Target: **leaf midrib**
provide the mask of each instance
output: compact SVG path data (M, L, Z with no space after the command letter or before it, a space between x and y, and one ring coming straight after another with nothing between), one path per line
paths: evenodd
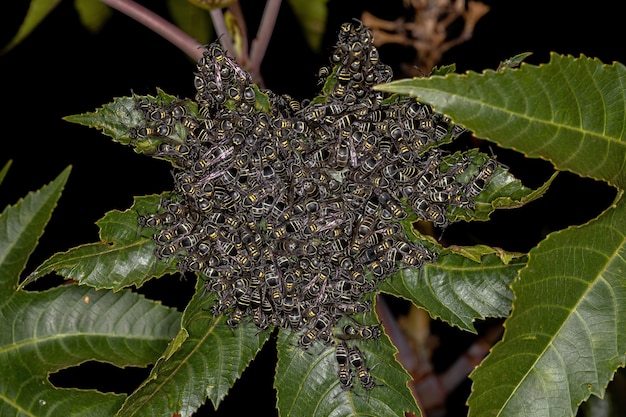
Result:
M201 338L197 339L197 343L193 338L194 342L192 348L185 357L178 361L178 363L165 377L161 379L162 382L156 385L155 389L147 395L143 396L144 400L140 405L138 401L134 403L135 409L129 416L136 415L137 412L142 409L144 405L150 401L155 395L157 393L161 392L161 388L174 379L174 376L178 374L182 367L189 362L189 358L196 354L200 347L205 343L207 338L214 333L213 331L217 324L217 320L207 330ZM191 338L186 340L189 342Z
M53 335L26 339L16 343L15 342L0 348L0 354L5 354L9 355L24 348L34 346L56 340L68 340L68 338L100 337L105 339L114 341L117 339L126 340L130 339L140 341L147 341L151 342L156 341L169 341L172 339L168 337L159 338L161 337L139 336L125 336L114 333L95 333L74 332L70 333L57 333Z
M434 88L424 87L420 87L421 90L427 91L432 94L446 94L451 97L455 98L459 98L475 106L480 106L508 115L515 116L522 120L526 120L532 123L539 123L569 132L581 134L585 136L590 135L603 139L609 142L617 144L621 146L626 146L619 138L615 138L602 133L584 129L581 127L575 127L567 124L557 123L552 119L540 119L535 117L531 117L526 114L515 112L505 107L497 107L483 101L472 98L469 96L450 92L442 93L442 90Z
M570 320L573 315L575 315L583 301L587 299L587 295L601 282L605 282L607 284L607 288L612 288L603 277L612 261L619 252L619 248L623 247L626 242L626 240L623 236L621 243L615 246L615 249L611 256L607 256L607 261L602 269L598 272L597 277L587 288L581 295L576 303L571 310L569 315L563 320L557 331L555 331L543 350L537 354L537 359L533 362L533 366L529 366L528 370L520 380L518 384L513 386L516 388L511 390L511 394L502 405L496 416L503 416L503 413L510 401L514 398L516 393L527 379L530 374L535 368L535 367L545 356L549 349L552 348L554 340L561 334L563 328ZM561 249L567 248L565 246L558 248Z

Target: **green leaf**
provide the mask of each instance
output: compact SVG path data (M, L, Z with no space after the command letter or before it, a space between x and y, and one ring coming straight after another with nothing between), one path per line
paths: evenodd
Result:
M261 331L251 322L241 323L236 329L226 326L224 316L215 317L210 312L213 301L205 296L204 282L198 279L196 286L196 292L184 313L182 322L183 330L170 346L165 354L155 365L150 375L140 388L129 396L117 416L138 416L171 415L177 413L182 417L191 416L209 397L216 409L232 386L269 338L270 331Z
M427 263L420 269L411 268L403 270L389 278L382 287L381 291L410 300L414 305L426 309L433 318L439 318L464 330L475 332L473 324L474 320L489 317L506 317L509 313L513 297L510 287L518 272L525 264L525 257L521 254L514 254L483 246L467 248L448 248L443 250L436 263Z
M513 286L515 297L512 316L506 323L504 341L498 345L473 375L475 385L469 402L471 415L573 415L578 405L592 393L601 396L616 367L624 365L624 249L624 205L619 191L618 204L588 224L552 234L530 253L528 263ZM520 68L423 79L407 80L379 87L390 91L410 93L431 104L480 136L533 157L548 159L559 169L602 180L623 188L625 177L625 131L624 66L618 63L609 66L583 56L577 59L553 54L549 63L539 66L522 64Z
M436 66L430 71L429 76L438 75L444 76L445 75L450 73L454 73L456 70L456 64L453 63L448 65Z
M575 415L578 404L593 394L601 397L616 368L623 367L626 361L626 289L624 272L626 268L626 206L622 200L596 220L579 227L572 227L550 235L529 253L529 261L514 284L515 301L512 315L507 322L503 341L496 345L489 356L472 375L474 388L469 400L471 416L540 416Z
M588 401L581 405L582 415L590 417L618 417L626 415L626 404L623 399L623 389L626 378L624 368L620 368L616 373L603 398L591 396Z
M473 261L479 264L482 260L483 256L490 255L496 255L504 265L508 265L513 261L520 262L520 258L524 258L525 254L521 253L504 251L503 249L490 247L485 245L461 246L452 245L443 250L444 255L451 254L460 255Z
M0 215L0 286L11 287L17 285L18 277L24 269L29 257L34 250L45 227L49 220L69 176L71 168L68 167L51 183L38 191L29 193L26 197L15 205L6 207ZM3 170L8 169L8 164Z
M626 147L624 141L626 114L626 67L619 63L604 65L598 60L582 56L578 58L552 54L549 63L538 66L522 64L520 68L501 71L488 70L480 74L469 72L463 75L450 74L444 77L418 78L398 81L375 87L385 91L409 94L431 105L438 111L447 114L456 122L470 129L479 137L491 140L504 147L515 149L531 157L539 157L551 161L557 169L570 171L580 175L606 181L610 184L622 187L626 186Z
M143 96L121 97L115 98L113 102L104 105L95 112L66 116L64 120L101 130L104 134L110 136L115 141L125 145L130 145L134 147L136 152L154 156L159 144L164 142L164 138L150 137L133 137L132 131L146 124L143 113L138 109L138 103L145 101L149 103L165 106L179 99L158 89L156 96ZM166 138L171 142L183 143L188 132L180 123L176 123L172 134ZM189 112L197 114L197 105L190 101L185 101L184 105ZM173 161L166 157L157 157L171 162Z
M106 135L110 136L115 141L123 144L127 144L131 143L130 130L141 125L144 121L144 117L137 107L138 98L134 96L132 97L121 97L115 98L113 102L104 105L100 108L93 112L76 115L64 116L64 120L82 125L99 129Z
M254 88L256 98L255 105L255 110L269 114L272 113L272 106L267 93L260 90L257 85L252 85L253 90Z
M5 287L1 290L3 301L0 311L0 317L5 325L0 332L0 359L3 364L3 376L0 380L0 391L4 400L0 402L0 415L14 415L20 410L35 415L64 416L71 415L110 416L121 406L124 396L72 389L57 390L47 379L50 373L91 360L106 362L120 367L131 366L146 366L157 358L179 327L179 313L128 291L117 293L106 292L73 285L66 285L41 293L11 292Z
M501 62L500 63L496 71L502 71L506 69L518 67L524 60L532 54L531 52L524 52L526 53L521 53L514 56Z
M190 3L198 7L209 11L216 8L224 8L235 2L237 0L186 0Z
M351 342L347 344L358 346L366 359L366 364L377 385L368 392L362 387L354 374L354 388L349 391L342 390L338 377L338 366L335 356L335 347L317 343L305 351L297 346L300 334L286 330L280 330L278 340L278 360L275 383L278 395L278 408L281 416L345 416L366 415L403 417L407 411L421 416L407 384L411 378L394 358L397 351L384 333L379 340ZM376 324L375 318L369 313L369 319L362 323L370 325Z
M534 190L526 187L517 179L506 170L499 166L483 191L475 197L475 208L472 212L459 207L452 207L449 211L448 218L452 221L464 220L467 221L485 221L489 220L491 214L497 209L510 209L520 207L543 196L559 172L555 172L543 185Z
M60 2L60 0L31 0L29 8L25 17L18 31L11 41L0 51L1 55L12 49L27 37L38 25Z
M289 0L291 7L303 30L306 39L312 50L318 52L320 51L322 39L326 25L328 10L326 5L328 0Z
M167 0L167 6L173 21L179 27L185 32L202 44L207 44L211 40L213 32L213 27L210 14L207 10L201 9L193 5L190 1L184 0Z
M0 171L0 185L1 185L8 172L9 169L12 164L12 160L8 160Z
M100 229L100 242L82 245L52 256L30 274L21 285L22 287L42 276L55 272L63 276L98 289L111 289L115 291L131 286L139 287L149 279L176 271L176 261L173 257L165 261L158 261L155 254L156 247L149 229L144 230L139 226L138 215L156 212L162 196L156 195L142 197L136 197L132 208L122 212L115 210L107 213L104 217L96 222Z
M99 0L74 0L75 9L78 13L81 24L92 33L98 33L103 27L113 14L109 7Z
M501 165L497 165L485 188L474 199L476 204L472 209L465 207L460 207L449 204L447 208L447 217L450 222L462 221L487 221L496 209L508 209L520 207L543 196L558 173L553 174L544 184L535 190L526 187L505 168ZM453 167L457 161L464 159L472 161L462 174L456 175L455 180L461 184L467 184L478 172L490 158L476 149L471 149L467 151L454 153L443 158L442 172L447 171L448 167Z
M0 360L3 365L0 381L0 415L32 415L63 416L72 415L111 416L120 406L125 396L111 393L104 394L93 390L57 389L48 380L48 374L91 360L98 360L120 366L145 366L155 360L179 327L180 313L128 291L116 294L72 285L66 285L42 292L15 291L19 276L45 227L70 173L68 167L50 184L28 195L13 206L7 207L0 216L0 319Z

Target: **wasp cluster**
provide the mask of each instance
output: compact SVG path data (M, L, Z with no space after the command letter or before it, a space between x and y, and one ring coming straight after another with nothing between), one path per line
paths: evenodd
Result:
M373 294L386 277L401 268L418 266L436 260L436 252L406 238L400 223L409 207L421 218L445 227L447 207L472 207L473 197L482 190L494 167L488 163L471 180L457 181L470 161L461 157L442 165L443 153L436 146L457 136L462 132L429 107L409 98L384 99L383 94L371 87L391 80L391 69L380 61L369 30L360 24L343 24L330 66L320 69L319 77L324 86L322 95L306 103L256 87L248 75L215 43L209 46L197 65L195 77L197 112L189 110L188 102L181 99L165 105L141 99L137 105L147 123L132 130L131 137L161 139L155 156L169 158L177 168L174 172L175 188L158 212L140 217L140 224L158 229L154 235L158 258L177 258L180 270L199 272L205 278L207 291L215 295L212 313L225 315L231 328L248 319L260 329L276 326L301 331L298 343L305 350L318 340L328 345L335 342L341 387L352 388L352 370L366 390L375 386L359 349L346 347L345 340L379 338L380 328L359 324L353 316L370 311ZM187 134L183 141L172 139L174 130L181 125ZM349 323L335 331L345 317Z

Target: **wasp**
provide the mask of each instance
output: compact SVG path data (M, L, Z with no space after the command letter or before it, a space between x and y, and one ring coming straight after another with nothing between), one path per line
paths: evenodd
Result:
M259 329L264 330L268 328L269 327L269 323L265 312L262 307L258 307L252 310L252 320L253 322Z
M347 114L338 119L335 123L336 128L341 129L341 130L346 129L356 120L357 116L354 114Z
M497 162L495 160L491 159L481 168L481 169L477 175L477 178L481 179L485 179L490 177L494 172L497 166Z
M328 330L331 326L331 321L329 317L324 315L319 315L313 323L313 326L306 331L300 338L298 344L303 349L308 349L316 339L321 338L319 339L324 340L327 338L323 336L328 333Z
M379 339L382 333L380 326L376 325L371 326L359 325L354 326L349 324L343 326L343 338L348 339L375 340Z
M180 248L180 246L178 243L174 242L175 243L170 243L158 248L156 253L157 259L161 259L173 256Z
M343 302L348 302L348 303L352 301L352 291L353 287L350 281L342 279L336 282L333 286L330 292L330 297L335 300Z
M370 390L374 388L375 384L374 380L365 364L365 360L363 355L360 350L356 347L352 347L349 351L349 362L356 370L357 377L365 389Z
M348 359L348 349L344 342L340 342L342 343L337 344L335 350L335 357L337 362L339 366L338 376L342 389L347 390L351 389L353 386L353 377L352 373Z
M350 315L359 314L367 312L371 310L371 304L368 300L363 302L345 303L335 303L334 308L341 314L345 314Z
M227 325L232 328L234 328L238 326L238 325L241 321L245 313L245 311L241 309L237 306L233 311L227 321Z

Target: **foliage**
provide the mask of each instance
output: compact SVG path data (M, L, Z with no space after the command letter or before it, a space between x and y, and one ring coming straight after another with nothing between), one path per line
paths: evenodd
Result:
M4 399L0 404L0 415L17 414L60 416L86 414L110 417L120 407L124 399L123 395L78 389L59 390L48 381L48 374L91 360L106 362L120 367L133 366L146 366L156 360L179 328L180 313L127 290L116 293L78 285L72 282L44 291L16 290L19 277L55 207L70 172L68 167L53 182L5 209L0 216L0 293L3 301L0 310L3 325L0 329L1 358L3 365L3 375L0 379L0 390ZM1 180L8 169L8 163L2 171Z
M614 203L597 218L583 225L552 233L526 256L484 246L440 248L442 254L437 263L395 274L381 290L406 299L453 326L473 333L475 320L490 317L507 317L504 337L472 375L475 384L469 401L470 415L571 415L592 394L602 397L617 368L625 365L624 233L625 130L624 65L617 63L609 66L583 56L576 58L554 54L549 63L538 66L520 64L523 56L504 63L499 70L459 75L449 72L380 86L388 92L413 95L480 137L532 157L549 160L557 171L567 171L606 182L620 190ZM139 214L156 211L161 195L137 197L129 210L108 212L98 223L101 241L80 246L52 256L18 286L19 277L54 208L69 174L69 168L50 184L4 210L0 217L0 311L5 324L0 330L4 370L0 383L3 399L0 414L63 415L88 412L92 415L192 414L207 398L217 407L271 334L248 323L233 330L224 325L224 318L208 314L212 300L203 296L203 281L197 280L195 294L182 315L126 289L175 270L174 265L156 261L152 238L141 234L136 224ZM406 385L408 375L393 358L395 348L384 334L380 341L359 344L371 360L373 376L382 384L368 394L339 390L332 349L317 345L308 353L294 347L297 334L282 330L278 333L277 406L282 415L403 415L404 410L419 413ZM48 373L94 359L120 366L144 366L155 363L149 376L131 396L76 390L58 390L47 379ZM527 189L504 169L499 167L472 214L449 212L455 220L486 221L496 208L516 208L543 195L553 178L537 190ZM134 97L119 98L92 113L73 116L68 120L101 129L119 143L130 144L128 127L138 123ZM24 38L59 1L33 1L26 21L9 48ZM25 291L27 284L53 271L69 280L70 284L40 292ZM426 240L408 219L403 225L409 238ZM143 141L134 150L143 154L155 144ZM8 163L0 173L0 182L9 168ZM378 320L371 316L363 318L370 324Z
M625 233L623 192L626 157L624 82L626 78L626 68L619 62L609 66L583 56L577 58L553 54L549 63L539 66L522 64L520 68L417 79L398 81L379 88L416 96L470 129L478 136L522 152L526 155L550 160L558 170L566 170L609 183L620 190L617 199L602 215L586 224L551 234L529 253L529 260L512 285L515 300L503 339L473 374L474 386L469 402L471 415L573 415L578 405L592 394L602 397L615 370L625 364L625 345L624 240Z
M184 313L181 332L166 354L157 363L150 378L124 404L120 415L147 413L151 410L160 410L175 399L171 411L189 415L203 403L207 395L217 408L229 388L257 353L269 336L269 331L260 331L249 323L239 326L234 333L225 325L224 317L212 318L208 312L212 301L204 296L203 282L198 280L195 295ZM361 349L369 357L372 374L381 385L370 393L342 392L337 379L332 347L313 352L301 352L293 343L297 336L289 330L279 329L278 364L275 384L278 394L278 408L288 414L324 415L331 410L343 415L378 412L380 403L391 404L388 415L401 415L402 411L418 412L406 384L409 376L393 358L395 349L386 337L376 343L362 343ZM471 331L473 319L488 317L501 317L507 314L510 304L508 285L523 264L523 256L489 248L456 248L445 250L439 264L419 271L407 270L394 276L383 291L409 299L417 305L432 306L433 315L449 319L451 323ZM137 233L138 218L142 213L155 212L161 199L159 195L136 198L135 205L126 211L109 213L100 222L102 242L85 245L55 255L35 270L21 285L26 284L52 271L99 289L110 288L116 290L129 285L141 286L145 280L175 269L156 260L153 240ZM165 104L173 102L176 98L159 90L157 98L140 96L118 98L92 113L69 116L67 120L100 129L116 141L133 146L136 152L153 154L159 141L149 137L130 138L142 119L136 103L157 100ZM486 220L496 207L511 207L540 196L542 191L534 191L523 186L502 168L498 166L489 185L477 197L477 211L464 212L467 219ZM418 280L434 288L430 295L413 290L420 273L425 277ZM423 239L413 228L413 220L408 219L403 223L412 240ZM469 151L470 159L478 164L467 169L478 169L485 159L478 152ZM484 292L485 300L478 300L474 295L462 303L467 307L458 306L458 302L467 295ZM178 125L170 137L181 141L186 134ZM118 272L123 259L132 259L125 276ZM487 287L507 296L503 301L488 294ZM453 292L440 283L456 282ZM193 102L187 102L187 111L197 112ZM375 318L368 315L364 323L376 324ZM302 381L300 388L294 391L296 381ZM466 276L466 280L458 281L460 272ZM453 219L459 214L449 213Z
M231 5L236 0L167 0L167 7L172 19L178 27L201 43L206 44L211 38L212 26L209 11ZM311 49L319 52L327 18L326 0L288 0L302 28L303 33ZM60 4L61 0L31 0L28 10L20 27L11 41L0 50L0 54L5 53L17 46ZM92 32L99 32L111 16L111 9L99 0L76 0L74 5L82 25Z

